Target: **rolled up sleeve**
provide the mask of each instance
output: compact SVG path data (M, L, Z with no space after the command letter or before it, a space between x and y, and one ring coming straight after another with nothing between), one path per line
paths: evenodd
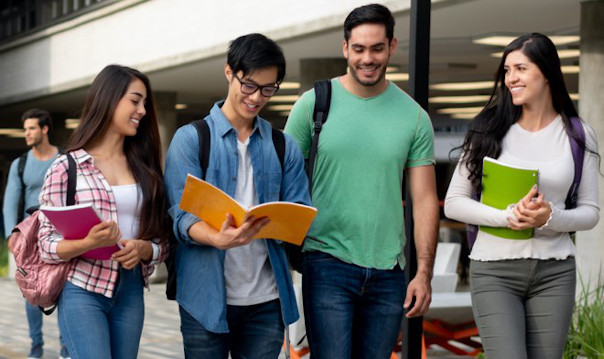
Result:
M188 232L189 228L194 224L200 221L200 219L180 209L179 205L188 173L200 178L203 177L199 160L199 142L196 130L192 125L186 125L177 130L171 142L166 156L165 179L165 185L169 203L169 214L173 220L173 230L177 239L181 242L191 244L200 245L189 237Z

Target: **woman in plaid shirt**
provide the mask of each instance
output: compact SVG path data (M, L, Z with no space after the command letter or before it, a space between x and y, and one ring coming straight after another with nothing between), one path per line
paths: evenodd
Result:
M83 110L80 124L71 137L67 150L77 163L76 203L92 203L104 220L92 228L84 239L64 240L47 219L42 214L39 240L43 259L50 264L72 260L73 266L58 302L58 322L72 358L136 358L143 326L144 314L143 287L147 285L155 264L161 262L167 253L166 206L161 168L160 138L152 93L148 78L137 70L112 64L101 71L92 83ZM54 162L47 174L40 196L40 205L65 206L67 186L67 157L63 155ZM116 245L121 247L108 258L92 259L85 253L93 249Z

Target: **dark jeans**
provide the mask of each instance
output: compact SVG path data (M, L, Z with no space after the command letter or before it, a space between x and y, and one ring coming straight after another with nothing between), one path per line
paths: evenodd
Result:
M343 262L330 255L320 252L305 252L304 257L302 282L305 319L309 344L312 358L324 359L351 358L363 358L372 359L389 358L396 342L403 315L403 306L406 290L404 272L397 266L391 270L384 270L365 268Z
M278 299L269 302L248 306L227 306L227 320L230 333L215 333L208 331L184 309L179 306L184 348L186 358L197 359L227 359L230 351L231 359L250 359L254 358L265 359L278 358L284 338L284 325L281 313L280 303Z

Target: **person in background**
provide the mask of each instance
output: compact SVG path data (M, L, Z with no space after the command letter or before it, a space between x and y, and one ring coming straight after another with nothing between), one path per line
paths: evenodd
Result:
M407 94L385 78L386 68L399 43L393 35L394 19L386 6L372 4L353 9L344 22L343 53L348 65L348 74L331 80L332 90L330 111L320 136L312 187L312 199L319 212L304 243L302 286L307 334L313 358L389 358L396 342L405 308L409 317L419 316L426 312L431 300L431 282L437 237L439 216L434 167L433 130L427 113ZM306 156L309 152L313 131L314 89L303 94L291 111L284 130L297 141ZM407 260L404 255L405 235L401 185L404 171L408 173L409 186L413 204L414 233L418 263L417 273L407 285L403 269Z
M49 137L52 129L52 119L48 111L33 108L24 112L21 119L25 135L25 142L31 149L21 156L13 161L10 167L4 198L3 208L4 226L5 235L9 242L7 247L12 251L13 245L10 236L15 225L20 222L29 215L24 210L39 205L38 197L47 171L59 154L59 149L50 143ZM43 314L39 307L25 302L26 313L31 341L31 346L28 358L42 358L44 342L42 329L43 323ZM69 353L60 335L60 358L64 359L69 358ZM23 171L19 170L24 164Z
M568 136L580 139L572 129L570 119L578 116L565 85L555 44L546 36L537 32L517 37L506 48L496 74L496 79L490 100L473 121L461 147L462 154L452 178L445 200L445 214L449 218L475 225L510 228L514 230L534 228L534 236L527 240L512 240L498 237L479 230L471 252L470 281L474 315L485 352L488 359L509 358L561 358L574 306L576 279L575 248L569 232L592 229L599 221L598 190L599 161L596 133L586 122L581 121L585 134L585 141L577 141L585 155L576 208L566 208L565 201L574 176L574 163ZM534 187L519 201L502 210L485 205L472 197L481 190L482 162L485 155L510 165L539 169L539 185Z
M91 229L85 238L65 241L42 212L40 216L39 242L43 260L48 263L72 261L73 266L58 301L58 315L59 325L72 358L112 358L133 359L137 357L144 319L143 287L148 287L148 279L156 264L163 260L167 252L167 239L168 235L166 205L161 167L161 147L153 95L148 78L137 70L119 65L108 65L96 76L89 90L78 127L74 130L66 150L77 162L77 178L76 203L92 203L104 221ZM65 206L67 186L67 158L64 154L54 162L47 174L40 195L40 204L48 206ZM80 256L87 251L117 244L122 247L107 259L90 259Z

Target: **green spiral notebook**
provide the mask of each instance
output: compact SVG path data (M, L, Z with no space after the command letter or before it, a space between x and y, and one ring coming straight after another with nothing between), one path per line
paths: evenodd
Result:
M539 173L538 169L525 168L509 165L489 157L485 156L483 160L482 186L481 201L484 204L499 209L506 209L508 205L516 203L528 193L533 185L538 185L539 181ZM492 235L508 239L516 239L521 240L533 238L534 229L519 230L515 230L505 227L496 227L480 226L481 230Z

